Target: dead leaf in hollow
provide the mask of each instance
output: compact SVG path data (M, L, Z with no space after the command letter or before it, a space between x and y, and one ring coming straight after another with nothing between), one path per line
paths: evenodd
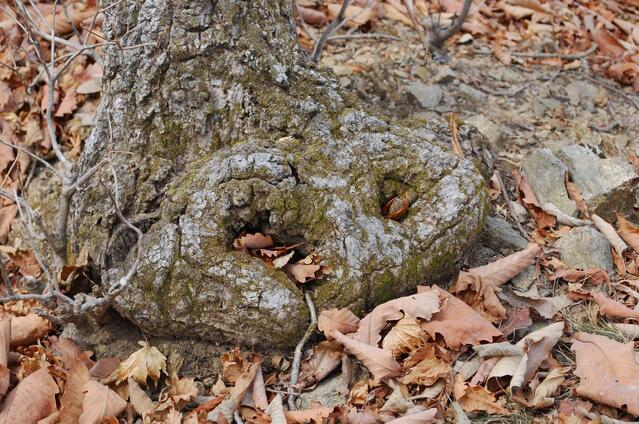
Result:
M369 370L376 380L380 380L384 378L399 375L401 372L401 367L395 360L390 352L362 342L344 335L336 330L332 330L332 336L346 348L351 353L357 357Z
M19 317L14 317L11 321L11 347L23 346L27 346L34 343L39 339L45 336L51 329L50 323L45 319L33 313L28 313L27 315Z
M617 224L618 232L622 239L628 243L636 253L639 253L639 227L638 227L626 219L621 215L617 213Z
M398 221L405 217L408 211L410 203L408 199L404 194L400 196L396 196L387 201L382 207L381 213L384 218L393 220Z
M576 354L576 369L574 373L581 379L576 391L578 395L588 398L594 401L618 408L624 408L632 415L639 415L639 368L633 342L623 344L599 335L578 332L573 337L573 343L571 348Z
M69 371L67 375L67 379L61 399L61 407L59 417L59 424L77 424L83 409L82 405L86 393L85 388L90 379L90 375L85 363L80 360L75 360L70 365Z
M318 329L323 332L326 337L329 338L331 330L337 330L344 334L354 333L358 330L359 318L355 315L347 308L333 309L323 310L318 317Z
M282 256L276 257L273 261L273 266L275 266L275 268L281 268L287 265L290 260L295 253L294 251L290 251L289 253Z
M598 292L590 292L591 296L599 306L599 314L604 315L607 317L611 318L632 319L639 322L639 310L635 310L631 309L617 301L609 298L603 294Z
M409 370L407 374L398 381L404 384L412 384L424 386L430 386L437 382L440 378L445 378L451 372L451 366L446 362L436 356L434 345L429 344L412 352L408 358L404 361L404 369Z
M45 418L51 415L57 411L56 401L55 396L59 391L58 387L46 368L42 368L23 379L6 397L0 405L0 424L35 424L40 420Z
M374 308L372 312L367 315L360 321L358 330L354 337L358 340L372 346L376 346L381 338L380 334L389 321L399 320L403 317L405 313L419 319L430 320L432 315L439 311L440 302L436 292L427 291L425 292L416 294L395 299L382 304Z
M479 386L470 385L464 382L460 374L456 374L453 389L454 397L466 413L467 412L473 412L484 411L489 413L502 414L508 414L509 411L497 403L494 395L483 387Z
M85 387L85 394L82 405L83 411L79 418L78 424L100 424L105 417L116 417L122 413L126 408L127 404L119 395L108 387L94 380L89 380Z
M235 239L233 246L238 250L245 251L249 249L260 249L269 247L273 246L273 240L270 236L266 236L260 233L253 234L244 234Z
M290 275L294 281L301 283L305 283L317 279L316 274L320 269L320 265L312 264L301 264L298 263L294 264L287 264L285 268Z
M410 352L423 344L422 330L417 320L408 314L405 314L405 316L395 324L384 338L382 342L382 348L391 352L396 357L400 356L401 354Z
M327 376L341 364L341 358L343 354L343 350L340 343L333 341L323 341L314 347L309 358L302 362L300 376L300 389L311 386L322 380Z
M149 346L145 341L139 341L138 344L143 347L130 355L125 361L121 362L113 373L107 378L105 382L118 384L126 380L131 377L139 383L145 386L147 385L147 378L150 377L156 385L162 371L167 374L166 367L166 358L155 346Z
M501 336L500 332L488 321L466 304L446 291L436 286L429 287L419 286L418 292L433 290L441 300L441 306L440 311L434 314L430 321L422 322L421 326L433 339L437 334L441 334L447 347L454 350L458 350L463 345L477 345L484 341L492 342L493 338Z

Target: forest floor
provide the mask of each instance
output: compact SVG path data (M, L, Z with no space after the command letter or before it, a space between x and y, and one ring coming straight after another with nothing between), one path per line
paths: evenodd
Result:
M487 226L446 291L424 285L416 294L381 305L365 317L355 317L348 309L319 311L319 327L306 348L297 389L302 390L296 411L287 411L293 354L262 355L237 349L211 349L210 370L189 364L189 342L131 343L141 337L135 329L123 329L121 340L93 356L33 313L36 303L21 301L4 304L0 331L0 395L0 423L118 422L171 423L226 422L267 423L341 422L364 423L490 422L497 423L628 423L639 418L639 354L633 341L639 340L639 233L634 207L639 168L639 103L637 75L639 32L637 4L630 1L584 2L490 1L479 3L462 31L448 42L446 60L425 60L424 46L403 2L389 0L384 2L356 1L349 12L357 20L334 34L345 37L329 41L319 63L332 69L342 85L379 113L411 126L434 119L452 127L473 124L485 138L495 159L495 172L489 186L494 208ZM0 117L3 139L51 159L43 122L44 84L38 83L38 65L23 59L7 23L0 53L0 75ZM60 89L55 116L68 156L78 157L99 101L101 66L83 55ZM20 212L7 200L0 211L0 237L9 240L1 248L13 283L41 272L26 241L8 233ZM0 147L4 189L51 191L29 159L4 145ZM318 0L302 0L298 30L302 44L310 50L340 5ZM462 2L443 1L442 20L450 19ZM416 15L421 22L430 3L415 1ZM360 334L376 335L365 344ZM119 350L121 359L104 355Z

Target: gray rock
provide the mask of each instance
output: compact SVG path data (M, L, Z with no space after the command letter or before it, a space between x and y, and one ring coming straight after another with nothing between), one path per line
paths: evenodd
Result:
M576 213L577 209L575 202L569 198L565 185L565 175L568 169L548 148L541 148L533 151L525 161L523 165L523 172L536 195L540 204L551 203L557 207L563 212L571 216Z
M481 103L486 101L488 97L487 94L466 84L460 84L458 88L460 95L476 103Z
M554 246L560 251L560 258L568 267L577 269L600 268L612 273L614 271L613 260L611 252L611 246L605 237L593 227L576 227L556 241Z
M614 220L616 211L628 217L637 219L637 215L634 209L639 178L632 166L623 159L618 157L606 157L601 150L594 146L582 144L575 144L560 147L558 155L566 165L570 172L571 179L579 188L587 204L599 215L609 221Z
M453 82L457 76L455 72L447 64L439 69L435 76L434 75L433 81L440 84L447 84Z
M528 212L525 207L522 206L519 202L515 201L510 201L511 206L514 217L515 218L520 222L521 222L525 221L528 217Z
M344 394L341 391L344 385L342 373L329 377L320 382L313 390L301 393L299 397L300 405L300 409L312 409L312 402L320 402L322 406L329 407L333 407L346 404L348 397Z
M422 107L428 109L432 109L440 104L443 97L443 91L439 85L428 85L421 82L414 82L408 86L408 91L415 97Z
M507 254L511 253L515 250L523 250L528 244L527 240L521 236L517 230L507 221L502 218L493 216L488 216L484 229L481 236L482 243L488 247L503 254Z
M479 114L470 117L466 119L466 122L476 127L479 132L484 136L493 147L497 147L503 140L503 133L500 127L495 123L483 114Z

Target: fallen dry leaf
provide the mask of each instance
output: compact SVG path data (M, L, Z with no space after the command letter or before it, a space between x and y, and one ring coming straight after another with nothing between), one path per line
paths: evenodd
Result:
M434 314L430 321L422 322L420 327L433 338L438 334L442 335L445 343L450 349L459 350L462 345L470 345L474 346L484 342L492 342L494 338L502 335L491 323L465 303L444 290L436 286L429 287L423 286L419 286L418 292L428 291L433 290L441 300L441 306L440 311Z
M576 353L576 368L574 374L581 378L580 383L576 390L578 395L583 396L597 402L619 408L624 408L632 415L639 416L639 369L633 343L620 343L602 336L582 332L578 332L573 337L573 343L571 349Z
M484 411L489 413L502 414L508 414L509 411L497 403L494 395L483 387L479 386L470 385L464 382L460 374L456 374L453 389L453 393L455 398L465 412L473 412Z
M571 282L588 281L594 284L610 283L610 278L608 274L605 270L597 268L593 268L591 269L580 270L574 269L564 269L556 271L556 272L548 277L552 281L559 279Z
M346 348L351 353L357 357L369 370L376 380L380 380L384 378L399 375L401 372L401 366L395 360L390 352L365 343L342 334L336 330L332 330L332 336Z
M45 367L36 371L25 378L9 393L0 405L0 424L35 424L40 420L45 418L55 413L57 409L55 396L59 391L58 386Z
M273 240L270 236L266 236L260 233L254 234L247 234L241 235L237 238L235 240L233 245L236 249L245 251L248 249L261 249L273 246Z
M632 319L638 321L639 321L639 311L631 309L617 301L609 298L603 294L598 292L591 292L591 296L599 306L599 313L610 318Z
M541 383L534 389L534 393L532 399L529 404L531 407L540 409L543 408L548 408L554 404L555 400L552 396L562 384L570 370L570 368L562 368L560 367L552 369Z
M45 319L33 313L28 314L20 317L14 317L11 321L11 347L23 346L27 346L34 343L39 339L45 336L51 329L49 322Z
M319 423L323 422L323 419L328 417L334 409L329 407L324 407L320 405L315 405L317 406L311 409L291 411L289 410L285 411L285 415L287 422L292 423L309 423L314 422Z
M128 384L129 399L131 404L137 413L142 416L146 413L153 410L155 408L155 404L134 379L130 378L126 380Z
M633 250L637 253L639 253L639 227L638 227L626 219L621 215L617 213L617 224L618 232L620 236L627 244L631 246Z
M433 422L438 411L434 408L427 410L413 413L409 413L402 417L391 420L386 422L386 424L424 424Z
M8 368L9 364L10 343L11 337L11 316L5 316L0 321L0 399L2 399L7 392L10 385L10 369Z
M429 344L412 352L408 358L404 361L404 369L409 370L407 374L398 381L404 384L412 384L424 386L432 386L439 378L444 378L451 372L451 366L446 362L436 356L434 345Z
M90 379L90 375L85 363L80 360L75 360L70 366L64 391L61 398L61 407L59 417L60 424L74 424L78 423L82 410L83 401L86 393L85 388Z
M148 376L157 384L161 372L167 373L166 368L166 358L156 347L150 346L145 341L139 341L138 344L143 347L130 355L125 361L121 362L113 373L107 378L105 382L118 384L127 380L130 376L139 383L146 386Z
M119 395L108 387L94 380L89 380L85 387L85 394L82 405L83 411L79 418L78 424L100 424L105 417L116 417L124 411L127 405L126 401L122 399Z
M359 328L354 337L358 340L364 343L376 347L381 337L380 334L389 321L398 320L402 318L405 313L417 318L423 319L427 321L431 319L432 314L439 311L440 302L436 292L426 291L425 292L399 298L387 302L377 306L366 316L359 322Z
M335 308L333 309L325 310L321 312L318 318L318 329L323 332L328 339L331 330L336 330L344 334L352 333L357 331L359 322L359 318L355 315L347 308L343 308L339 309Z
M419 323L417 320L408 314L406 314L403 318L395 324L384 338L382 342L382 348L391 352L396 357L397 357L404 353L409 353L423 344L423 333Z
M340 343L332 341L323 341L314 347L311 356L302 362L300 376L300 388L308 387L322 380L327 376L341 364L341 360L343 353L343 349Z

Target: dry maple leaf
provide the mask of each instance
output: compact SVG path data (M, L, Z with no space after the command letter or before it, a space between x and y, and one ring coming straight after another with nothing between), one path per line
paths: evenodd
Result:
M451 366L441 359L436 356L434 345L430 344L413 351L404 363L404 368L410 371L398 381L404 384L412 384L424 386L432 386L439 378L444 378L451 372Z
M313 348L312 354L309 358L302 362L300 375L299 390L313 385L322 380L327 376L341 364L341 359L343 355L343 349L340 343L332 341L323 341Z
M430 291L436 292L441 300L442 305L440 311L434 314L430 321L422 322L421 326L430 336L434 338L436 334L441 334L447 347L454 350L458 350L463 345L477 345L484 341L492 342L493 338L501 336L501 333L488 321L464 302L456 298L444 290L436 286L429 287L419 286L417 292Z
M401 366L395 360L390 352L362 342L344 335L336 330L332 330L332 336L346 348L351 353L357 357L369 370L376 380L380 380L384 378L399 375L401 372Z
M179 410L181 409L198 395L198 388L193 378L184 377L180 379L176 373L172 372L169 377L169 387L168 391L162 394L160 398L160 402L156 409L159 410L163 410L173 406Z
M127 380L130 376L139 383L146 386L148 377L150 377L156 385L162 371L167 374L166 367L166 358L155 346L149 346L145 341L138 341L142 348L133 353L124 361L120 363L115 371L106 379L105 383L113 383L118 384Z
M630 245L635 252L639 253L639 227L638 227L626 219L621 215L617 213L617 224L618 232L620 236L624 241Z
M632 415L639 416L639 365L633 343L620 343L603 336L579 332L573 336L573 343L571 348L576 354L576 368L574 374L581 378L580 383L576 390L578 395L586 397L594 401L619 408L624 408Z
M6 397L0 405L0 424L35 424L40 420L45 418L53 414L57 411L55 396L59 391L58 387L46 368L41 368L23 379Z
M79 420L82 410L83 401L85 396L85 388L90 379L90 375L85 363L80 360L75 360L70 366L64 390L61 399L61 406L59 420L59 424L76 424Z
M435 292L426 291L426 292L416 294L395 299L377 306L366 316L360 321L358 330L354 337L358 340L364 343L376 347L381 337L380 334L389 321L398 320L402 318L405 313L417 318L423 319L427 321L431 319L431 315L439 311L440 302L438 296Z
M404 353L408 353L422 345L423 345L423 333L418 321L407 313L403 318L395 324L384 338L382 342L382 348L390 351L393 355L397 357Z
M591 292L592 297L599 306L599 313L610 318L632 319L638 321L639 321L639 311L631 309L619 302L615 300L608 298L604 294L596 292Z
M79 418L78 424L100 424L105 417L116 417L125 410L127 403L115 392L108 387L94 380L89 380L85 387L85 395L83 401L83 411Z
M483 387L470 385L464 382L461 374L456 374L453 390L454 396L457 401L465 412L473 412L484 411L489 413L502 414L508 414L509 411L497 403L494 395Z
M347 308L340 308L342 309L333 308L321 312L318 318L318 329L323 332L326 337L329 338L330 331L337 330L344 334L352 333L357 331L359 322L359 318Z

